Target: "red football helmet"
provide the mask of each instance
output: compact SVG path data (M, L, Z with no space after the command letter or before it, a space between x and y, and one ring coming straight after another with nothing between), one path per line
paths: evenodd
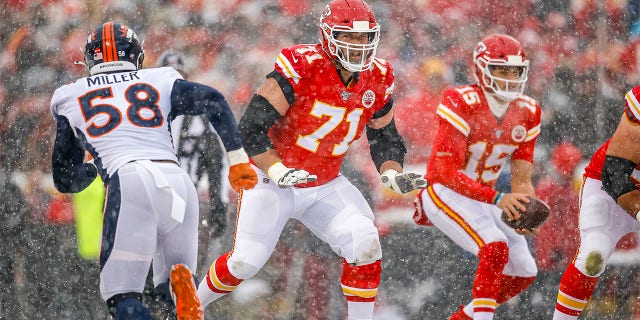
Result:
M485 37L476 46L473 54L474 64L474 75L479 85L487 92L494 95L503 100L509 101L514 99L523 93L528 74L529 60L527 60L522 46L517 40L510 36L502 34L496 34ZM497 66L520 67L520 78L515 80L497 77L492 74L492 68ZM498 82L503 83L502 87Z
M380 37L380 27L377 22L373 12L369 5L362 0L332 0L325 8L320 18L320 40L325 51L342 65L347 70L354 72L358 72L368 70L371 66L375 57ZM365 44L357 44L338 40L336 37L341 32L364 33L369 33L369 41ZM353 52L361 52L358 58L351 62L351 58Z
M133 30L124 25L114 22L107 22L97 27L88 37L84 52L85 58L85 63L89 69L91 75L108 72L123 71L132 71L137 70L141 67L144 57L144 52L136 34Z

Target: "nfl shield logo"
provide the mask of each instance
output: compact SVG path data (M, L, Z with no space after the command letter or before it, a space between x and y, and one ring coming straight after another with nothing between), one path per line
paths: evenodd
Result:
M375 100L375 95L373 91L371 90L367 90L363 95L362 99L362 103L365 108L369 108L374 104Z

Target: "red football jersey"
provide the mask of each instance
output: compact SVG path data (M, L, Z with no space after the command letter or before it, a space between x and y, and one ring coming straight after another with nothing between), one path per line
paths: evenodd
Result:
M427 180L431 183L440 183L466 196L481 201L490 202L495 194L493 187L508 158L525 160L532 162L535 142L540 133L541 110L536 100L524 95L512 101L501 119L496 118L492 113L482 89L476 85L453 87L445 91L436 112L439 118L439 126L438 133L433 143L431 155L427 170Z
M320 44L314 45L298 45L283 49L276 59L275 70L287 79L293 88L295 100L285 115L268 131L273 145L287 167L302 169L318 176L317 181L297 186L307 187L323 184L337 177L344 157L350 144L361 136L367 123L371 120L373 114L385 106L390 99L394 88L394 78L391 65L384 60L376 58L371 70L360 72L357 81L349 86L344 85L331 59L324 52Z
M606 153L610 142L610 138L601 145L601 146L594 154L591 159L588 165L586 166L584 176L590 178L594 179L601 180L601 176L604 165L606 158ZM631 174L631 178L636 187L640 189L640 164L638 164Z
M601 175L604 164L609 143L610 143L610 139L606 140L593 155L589 163L585 168L584 176L594 179L601 180Z

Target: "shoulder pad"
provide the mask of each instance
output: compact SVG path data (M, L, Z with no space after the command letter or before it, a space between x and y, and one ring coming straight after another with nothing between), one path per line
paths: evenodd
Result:
M531 113L536 114L541 111L541 109L538 104L536 100L530 97L525 95L520 95L522 96L518 97L516 102L518 106L523 107L529 110Z
M640 104L639 100L640 94L640 86L637 86L632 89L626 93L625 98L625 111L630 121L634 123L640 123Z
M312 45L297 45L282 50L276 59L275 66L275 70L277 71L285 77L291 79L296 82L298 82L300 78L304 77L310 65L325 59L325 58L318 50L316 46Z
M374 58L374 61L372 66L374 71L374 72L378 71L382 76L393 75L391 64L386 60L381 58Z

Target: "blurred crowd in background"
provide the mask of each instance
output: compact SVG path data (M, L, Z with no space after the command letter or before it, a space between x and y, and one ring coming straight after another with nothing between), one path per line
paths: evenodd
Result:
M107 319L108 311L98 296L97 231L82 231L77 222L86 218L79 200L56 192L50 177L50 153L56 125L49 111L49 100L56 87L87 75L82 52L89 31L106 20L116 20L133 28L144 42L145 67L153 67L162 53L168 50L181 54L190 79L216 87L226 96L238 119L264 75L271 71L279 49L298 43L316 43L319 35L318 20L325 1L299 0L6 0L0 2L0 242L0 318L25 319ZM470 70L472 50L480 39L491 33L506 33L521 41L531 62L526 93L538 101L543 109L542 133L537 146L535 180L539 196L550 203L553 215L537 237L530 238L541 272L535 284L518 298L497 310L496 319L550 319L561 274L577 248L578 192L583 168L593 152L612 134L623 111L625 92L640 83L640 0L487 0L481 1L369 0L383 31L377 55L392 62L396 78L395 102L397 126L408 144L407 167L424 172L434 132L435 111L443 87L474 82ZM433 228L415 227L411 220L413 195L395 196L382 190L365 141L355 141L343 172L357 184L375 209L383 245L383 278L379 295L377 319L444 319L453 312L453 302L469 300L462 296L470 289L476 258L461 251ZM211 305L207 311L218 319L341 319L345 305L339 289L339 260L303 228L292 222L268 266L254 279L242 285L231 297ZM623 239L583 319L640 319L640 255L634 235ZM211 260L233 240L233 217L223 236L208 244ZM233 194L229 212L230 218L234 215Z

